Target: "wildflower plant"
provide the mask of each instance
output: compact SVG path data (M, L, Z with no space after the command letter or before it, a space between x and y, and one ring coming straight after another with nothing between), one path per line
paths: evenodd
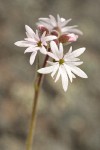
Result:
M56 82L61 78L63 90L66 92L68 88L68 81L69 79L71 83L72 81L77 76L78 76L82 78L87 78L87 76L84 71L81 70L78 66L82 64L83 62L77 57L79 56L84 52L86 48L85 47L79 48L73 51L71 45L68 51L67 46L73 42L76 42L79 36L83 34L78 28L77 30L77 25L69 26L68 27L68 23L72 20L71 19L65 20L67 19L61 18L58 14L57 16L57 20L54 16L50 15L49 14L49 18L39 18L39 20L36 24L37 28L35 33L28 25L25 25L26 32L26 36L28 36L22 41L17 41L14 45L21 47L26 47L26 49L24 53L31 53L30 59L29 61L32 66L33 62L34 64L35 58L36 60L40 52L40 54L45 56L44 58L42 67L38 68L37 71L37 77L34 85L35 91L33 105L32 113L32 117L28 136L26 146L27 144L27 150L31 150L32 146L33 135L35 128L36 109L39 93L41 82L44 74L51 74L51 76L54 80ZM39 63L38 66L42 66Z

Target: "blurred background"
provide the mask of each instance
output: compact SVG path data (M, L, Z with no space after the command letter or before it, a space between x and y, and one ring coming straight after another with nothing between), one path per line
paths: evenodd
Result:
M100 64L99 59L100 51L99 47L100 41L99 32L100 34L100 0L58 0L0 0L0 150L24 150L26 137L28 132L29 122L31 118L32 102L34 94L34 89L33 87L35 74L36 70L35 65L30 66L29 62L29 58L30 54L23 55L25 48L20 48L14 45L14 42L21 40L25 37L25 24L29 25L31 28L36 29L35 23L37 22L39 17L48 17L49 13L55 16L58 14L66 19L73 18L69 25L79 24L79 29L83 31L84 35L79 38L77 42L72 44L74 49L82 47L86 47L87 49L81 57L84 63L81 67L87 74L89 78L87 79L82 79L77 77L71 85L69 82L69 87L67 92L65 93L62 88L60 81L55 84L49 75L45 76L39 98L38 109L37 123L35 136L34 141L34 150L100 150L100 78Z

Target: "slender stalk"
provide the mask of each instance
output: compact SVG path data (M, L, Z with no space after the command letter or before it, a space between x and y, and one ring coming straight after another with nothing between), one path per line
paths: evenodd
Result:
M43 77L43 75L42 74L38 74L37 77L35 85L35 93L33 101L32 115L30 125L29 131L26 143L26 150L32 150L32 146L33 138L35 132L35 128L36 118L37 106L39 94L41 84ZM49 57L50 56L46 55L43 65L44 68L46 65L46 63Z

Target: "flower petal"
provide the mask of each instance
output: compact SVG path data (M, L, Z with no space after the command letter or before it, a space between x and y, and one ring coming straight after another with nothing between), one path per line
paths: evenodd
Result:
M51 75L52 79L53 78L59 68L59 64L58 62L55 66L54 64L54 69Z
M35 44L38 42L33 38L23 38L30 43Z
M71 58L65 55L64 57L64 61L67 63L68 62L80 61L80 59L78 58Z
M55 27L57 24L55 19L54 16L50 15L49 16L51 20L51 22L50 23Z
M39 18L40 21L48 22L49 24L49 21L50 23L49 18Z
M38 73L45 74L51 73L54 69L54 67L53 66L49 66L49 67L42 68L38 70Z
M79 68L75 66L74 67L70 67L73 73L82 78L88 78L88 77L84 71L83 71Z
M46 34L46 31L44 31L41 37L41 42L43 40Z
M85 47L81 48L80 48L76 50L75 50L71 53L66 56L71 57L72 57L72 58L80 56L86 49Z
M56 56L59 60L60 56L57 45L56 44L54 41L51 41L50 44L51 50L55 56Z
M59 80L60 76L61 75L59 69L55 80L56 83L58 80Z
M25 25L26 32L28 33L28 37L33 38L34 38L35 33L34 32L28 25Z
M59 45L59 54L61 60L63 57L63 46L61 42Z
M74 66L78 66L82 64L83 64L82 60L81 62L69 62L66 64Z
M57 21L59 26L61 23L61 19L58 13L57 16Z
M31 38L31 37L28 32L26 32L26 36L29 38Z
M81 47L83 48L80 48L76 50L75 50L71 53L69 53L69 52L65 54L64 58L66 59L69 58L67 59L72 59L79 56L83 53L84 53L84 52L86 48L85 47Z
M59 58L57 56L50 52L47 52L48 55L52 58L57 61L59 61Z
M61 26L63 27L69 23L72 19L70 17L70 19L62 21Z
M72 29L78 27L77 25L72 25L74 26L67 26L62 28L62 32L69 32L71 28ZM73 31L72 33L74 33Z
M34 51L34 47L29 47L24 51L24 55L26 53L33 52Z
M73 78L71 70L69 66L65 64L64 65L64 66L68 75L69 78L72 83L72 78Z
M41 53L46 55L47 53L46 49L43 45L41 48L40 46L40 51Z
M34 63L37 52L38 51L36 51L32 53L30 57L30 64L32 65Z
M55 39L57 39L57 37L52 35L50 36L48 36L44 37L43 41L51 41Z
M69 55L72 51L72 46L71 46L67 54L69 53Z
M65 69L63 65L61 65L59 69L61 75L62 83L62 84L64 91L67 91L68 85L68 77Z
M66 26L65 29L63 27L62 31L64 33L73 33L81 35L83 35L83 32L78 29L74 28L69 29L71 28L69 28L68 30Z
M37 24L38 26L43 25L44 26L49 30L53 29L51 28L53 27L49 24L51 23L46 22L48 23L41 21L38 23Z
M40 41L38 30L36 30L36 33L34 37L37 42Z
M27 47L32 46L32 43L31 43L27 41L18 41L14 43L16 46L23 47Z

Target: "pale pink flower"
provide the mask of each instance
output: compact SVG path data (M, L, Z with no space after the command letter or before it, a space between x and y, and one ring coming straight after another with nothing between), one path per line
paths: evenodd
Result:
M69 50L64 56L63 51L63 47L62 43L59 44L59 48L53 40L50 44L51 50L51 52L48 52L48 55L52 58L53 58L54 61L53 62L49 61L48 60L48 64L50 64L50 66L43 68L39 69L38 72L38 73L45 74L51 73L51 76L53 79L56 74L55 83L61 76L62 82L62 84L64 91L67 91L68 85L68 76L70 80L72 83L72 79L77 77L74 76L76 75L82 78L87 78L87 75L78 67L76 67L80 65L84 62L78 61L81 59L77 58L77 57L81 55L85 50L85 48L80 48L74 51L72 51L72 47L71 46Z
M73 19L70 19L66 20L65 18L61 18L58 14L57 17L57 21L54 16L50 15L49 14L49 18L39 18L39 22L36 24L39 26L43 25L45 27L51 32L53 30L57 30L60 34L60 35L64 34L73 33L82 35L83 34L82 31L81 31L78 29L75 28L78 27L77 25L69 26L66 25Z
M14 44L20 47L28 47L25 51L24 53L32 52L31 56L30 57L30 64L32 65L34 63L35 59L36 56L38 51L39 51L44 54L48 53L47 52L45 47L47 47L48 43L48 41L51 41L57 38L56 36L51 36L53 35L49 36L46 36L46 32L43 33L42 36L39 36L39 34L37 30L36 29L36 34L29 26L25 25L26 32L27 38L24 39L24 41L18 41Z

